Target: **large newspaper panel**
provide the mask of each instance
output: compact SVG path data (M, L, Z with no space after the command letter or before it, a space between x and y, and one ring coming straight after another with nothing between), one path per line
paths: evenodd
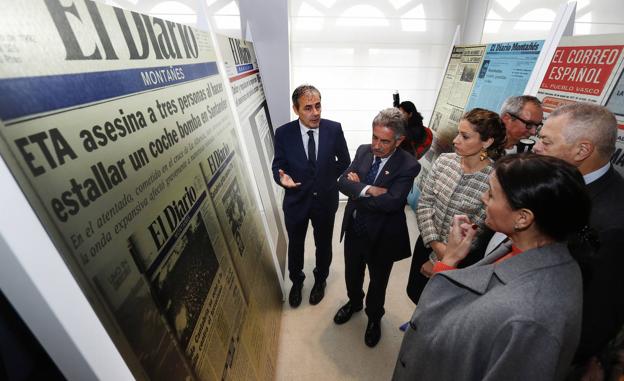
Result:
M545 116L560 105L576 102L586 102L599 104L607 107L616 115L619 127L616 151L611 160L614 166L619 172L624 174L624 80L622 80L624 53L624 35L619 34L611 35L575 36L562 38L555 52L536 96L543 101Z
M271 167L274 154L274 131L271 121L267 103L262 84L258 63L252 42L223 35L217 35L218 44L221 52L226 74L233 94L244 138L250 148L250 152L255 179L258 185L271 236L276 245L276 253L282 274L285 272L286 254L286 242L280 209L280 205L284 190L274 182Z
M485 53L485 45L475 45L471 46L454 46L451 55L437 99L429 126L435 132L437 147L437 154L452 151L452 141L457 133L458 124L470 95Z
M465 106L466 111L479 107L494 111L498 113L506 97L523 94L543 45L543 40L497 43L487 44L486 53L467 105Z
M248 181L240 160L240 150L210 35L187 26L87 1L31 0L16 2L0 0L0 152L137 379L165 380L206 380L229 379L239 375L272 375L280 299L274 270L265 264L270 257ZM252 335L249 327L264 330Z

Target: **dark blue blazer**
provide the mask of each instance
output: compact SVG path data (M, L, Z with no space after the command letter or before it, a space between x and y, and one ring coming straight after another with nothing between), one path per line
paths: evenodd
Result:
M371 259L396 261L409 257L411 253L411 248L404 209L406 204L406 199L413 186L414 179L420 171L420 165L415 157L401 149L397 149L388 160L376 178L374 185L388 189L387 193L376 197L358 197L366 184L359 182L352 182L345 177L348 172L355 172L361 180L365 178L373 162L373 156L370 143L359 147L353 161L338 181L340 192L348 196L349 200L345 209L341 234L341 239L353 221L353 212L357 210L358 215L366 214L368 236L373 246Z
M325 119L321 119L319 129L319 143L316 166L316 170L313 174L308 167L308 161L304 148L298 119L277 128L275 135L275 153L272 165L274 180L281 186L278 170L281 169L295 181L302 183L299 187L291 189L285 188L285 194L283 202L283 209L287 223L296 223L307 218L312 204L313 197L317 199L321 208L328 212L336 212L338 204L338 196L337 179L348 166L350 162L348 149L340 123Z

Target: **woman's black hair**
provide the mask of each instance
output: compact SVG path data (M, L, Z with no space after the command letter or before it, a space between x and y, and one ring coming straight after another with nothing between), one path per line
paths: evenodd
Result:
M410 101L404 101L399 104L399 108L412 115L408 118L408 122L406 130L407 137L413 142L417 145L422 144L426 138L426 135L423 123L423 119L422 115L418 112L414 104Z
M535 224L540 232L557 241L564 241L572 237L576 237L587 226L591 209L591 204L582 175L574 166L558 158L538 155L531 153L503 156L495 165L495 175L509 203L512 210L526 208L533 212Z

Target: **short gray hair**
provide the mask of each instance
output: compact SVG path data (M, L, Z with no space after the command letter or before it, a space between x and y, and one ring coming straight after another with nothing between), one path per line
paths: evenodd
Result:
M299 99L306 94L317 94L321 99L321 95L319 90L313 86L308 84L304 84L299 86L293 91L292 96L292 102L294 106L298 109L299 105Z
M528 95L522 95L520 96L511 96L507 98L504 102L501 107L500 115L501 117L506 113L518 115L521 111L527 103L532 103L539 107L543 106L541 102L538 98Z
M405 130L407 121L399 109L394 107L392 108L388 108L380 111L374 119L372 123L372 127L379 126L384 126L390 129L394 132L395 139L399 139L401 136L405 136Z
M614 152L617 138L617 122L614 114L605 107L594 104L582 102L577 102L559 107L550 114L550 118L561 116L567 117L563 132L564 138L568 144L575 142L582 138L590 140L594 145L601 157L609 159Z

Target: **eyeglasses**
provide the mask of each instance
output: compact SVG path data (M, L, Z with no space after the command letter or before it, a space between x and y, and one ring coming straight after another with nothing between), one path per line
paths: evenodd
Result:
M539 122L529 121L524 119L520 117L515 114L511 113L508 112L509 115L515 119L519 120L520 121L525 124L525 128L528 130L535 128L536 130L543 126L543 122Z

